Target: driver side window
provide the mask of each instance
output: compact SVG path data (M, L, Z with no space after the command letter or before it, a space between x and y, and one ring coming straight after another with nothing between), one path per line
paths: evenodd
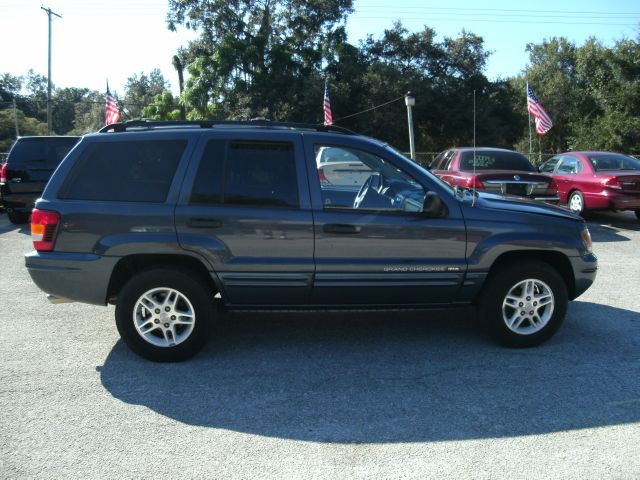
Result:
M423 187L407 174L377 155L358 149L326 145L315 145L315 158L324 209L371 210L379 211L418 212L422 211L425 195Z

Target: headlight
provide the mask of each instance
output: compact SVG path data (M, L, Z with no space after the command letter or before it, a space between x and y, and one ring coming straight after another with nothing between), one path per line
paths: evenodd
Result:
M592 241L590 233L588 228L586 226L581 232L581 236L582 242L585 248L587 253L592 253Z

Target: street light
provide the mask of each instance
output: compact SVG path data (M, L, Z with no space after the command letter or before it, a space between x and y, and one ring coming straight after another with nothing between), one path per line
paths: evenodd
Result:
M415 161L416 157L414 137L413 121L412 114L412 107L415 106L415 97L411 96L411 92L407 92L405 95L405 103L407 107L409 134L410 151L411 159Z

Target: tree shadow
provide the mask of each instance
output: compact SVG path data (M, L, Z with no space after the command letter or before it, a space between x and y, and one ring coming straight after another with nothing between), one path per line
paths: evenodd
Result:
M551 341L535 349L515 350L498 347L481 336L466 311L373 313L226 314L226 325L200 356L180 364L155 364L136 357L119 341L99 369L103 386L116 398L125 402L144 406L165 416L187 424L296 440L350 443L412 442L518 436L630 423L640 421L640 386L637 351L640 346L640 313L591 303L572 302L565 325Z

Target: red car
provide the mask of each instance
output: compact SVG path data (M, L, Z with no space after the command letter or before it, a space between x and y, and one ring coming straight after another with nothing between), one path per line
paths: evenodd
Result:
M591 210L633 210L640 220L640 162L634 158L618 153L595 152L568 152L553 157L541 166L540 171L552 175L558 186L558 193L561 201L566 202L572 211L585 215Z
M517 152L505 149L481 147L451 148L439 154L430 165L430 171L452 186L471 187L487 192L504 195L516 195L549 202L558 202L557 187L554 180L550 177L539 173L525 156Z

